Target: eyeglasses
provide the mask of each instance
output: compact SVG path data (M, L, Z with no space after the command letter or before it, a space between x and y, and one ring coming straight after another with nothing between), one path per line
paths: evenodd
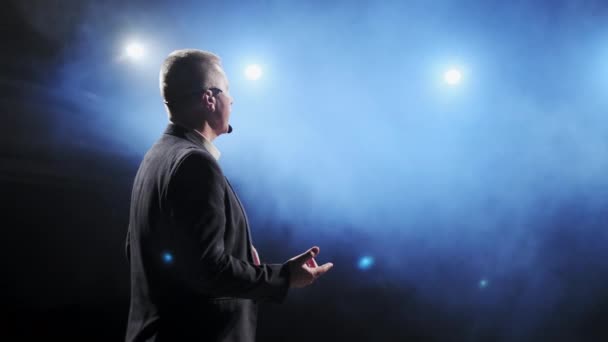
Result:
M216 88L210 88L207 90L211 90L214 96L216 96L218 94L224 92L220 89Z
M212 88L202 88L198 90L192 91L186 94L185 96L191 95L190 96L198 94L207 90L210 90L214 96L219 95L217 94L225 92L220 89L215 87L210 87Z
M213 96L215 96L221 93L225 93L221 89L213 87L205 89L206 88L204 88L186 93L177 97L181 99L199 94L204 91L209 90L211 91ZM168 105L171 104L175 104L176 100L176 99L169 101L165 100L164 103Z
M212 91L213 96L215 96L221 93L224 93L228 100L232 103L233 99L231 95L230 95L228 91L224 91L218 88L212 87L214 88L209 88L208 90Z

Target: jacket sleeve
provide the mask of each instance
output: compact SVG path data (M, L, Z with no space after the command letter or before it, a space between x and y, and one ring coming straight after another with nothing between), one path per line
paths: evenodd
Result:
M178 244L185 250L175 253L185 259L182 265L176 257L175 266L183 269L181 273L195 290L212 297L235 297L282 302L287 294L289 286L289 269L287 264L266 264L258 265L233 257L224 251L224 238L226 219L225 207L226 181L216 161L209 155L201 151L194 151L185 156L174 172L168 185L167 202L171 217L180 235L183 235L182 243Z

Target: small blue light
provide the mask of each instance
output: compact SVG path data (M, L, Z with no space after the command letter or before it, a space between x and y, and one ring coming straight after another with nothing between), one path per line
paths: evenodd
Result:
M486 279L481 279L479 282L479 287L482 289L486 288L489 285L489 281Z
M172 263L173 259L173 258L172 254L168 252L164 252L162 256L162 259L165 264L168 264Z
M358 263L358 265L359 269L364 270L370 269L373 266L374 262L374 258L370 256L363 256L365 257L361 257Z

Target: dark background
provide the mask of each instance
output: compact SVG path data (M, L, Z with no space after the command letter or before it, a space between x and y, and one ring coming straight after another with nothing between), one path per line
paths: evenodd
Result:
M218 139L225 171L237 188L250 217L256 245L264 262L282 262L316 244L321 246L320 262L333 261L335 268L311 288L291 291L285 304L261 306L258 341L608 341L608 238L607 121L608 37L606 6L601 1L501 2L372 2L168 2L6 1L1 11L0 97L3 121L0 127L0 177L3 238L1 336L6 340L48 339L102 341L123 339L128 311L129 275L124 250L131 185L141 157L166 124L155 81L162 58L175 48L194 47L218 52L223 58L235 93L234 134ZM443 71L443 52L448 63L460 63L470 80L458 92L428 81ZM148 59L133 65L121 55L124 33L147 32ZM242 62L251 56L269 70L256 89L240 75ZM369 267L361 263L363 256L375 260Z

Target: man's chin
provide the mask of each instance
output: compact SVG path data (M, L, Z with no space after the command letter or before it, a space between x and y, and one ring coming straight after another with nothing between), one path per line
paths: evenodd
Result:
M227 125L220 128L215 129L214 131L216 132L217 136L224 134L226 134L232 132L232 128L231 125L227 124Z

